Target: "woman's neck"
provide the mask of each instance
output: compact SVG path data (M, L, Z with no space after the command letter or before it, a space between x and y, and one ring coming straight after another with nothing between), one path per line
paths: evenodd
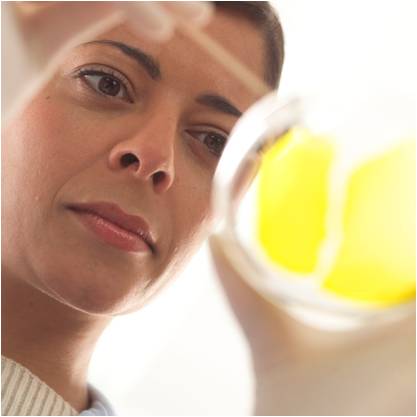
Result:
M2 271L2 354L26 367L58 393L78 411L88 408L89 404L87 386L87 374L89 362L95 345L100 335L110 320L108 317L92 316L76 310L61 303L40 291L30 286L23 281Z

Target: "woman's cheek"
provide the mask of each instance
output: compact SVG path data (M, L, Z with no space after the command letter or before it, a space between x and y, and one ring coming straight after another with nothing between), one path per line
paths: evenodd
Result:
M4 162L6 163L5 173L6 177L7 193L11 196L15 192L23 197L44 201L45 192L48 188L48 183L56 176L56 172L51 178L48 174L55 162L57 157L57 153L51 145L51 138L53 135L55 120L53 115L43 110L44 105L35 99L15 120L11 121L6 130L5 137L6 145Z
M49 198L41 191L57 193L59 187L78 172L83 165L83 161L89 158L90 149L85 131L88 126L77 114L77 110L46 92L39 96L28 106L12 129L13 141L8 145L11 147L10 152L16 160L15 166L19 168L20 174L27 178L24 182L29 190L29 183L37 184L32 190L36 190L41 194L38 198Z
M191 246L194 252L195 246L200 244L202 240L206 237L208 230L208 224L210 217L211 174L202 175L201 170L192 170L193 165L189 163L186 167L188 169L176 173L176 179L173 189L173 197L177 200L175 213L174 228L177 229L176 235L181 236L186 246Z

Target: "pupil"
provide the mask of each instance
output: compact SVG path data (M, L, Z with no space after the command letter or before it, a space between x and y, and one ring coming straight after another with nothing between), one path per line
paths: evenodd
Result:
M99 82L98 88L104 93L108 95L115 96L119 93L120 89L120 83L116 80L113 78L109 76L103 76Z
M222 138L218 137L218 136L213 134L209 134L207 140L207 144L211 149L217 153L221 152L223 144L222 142Z

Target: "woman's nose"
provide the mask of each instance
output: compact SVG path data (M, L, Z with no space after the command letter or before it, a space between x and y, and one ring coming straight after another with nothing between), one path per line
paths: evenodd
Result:
M174 155L176 132L176 126L167 124L161 125L161 121L155 123L155 121L144 125L132 134L127 135L126 139L117 143L112 149L109 156L109 165L112 170L124 170L135 177L151 184L155 192L162 193L168 190L171 186L174 180L175 175L174 164Z

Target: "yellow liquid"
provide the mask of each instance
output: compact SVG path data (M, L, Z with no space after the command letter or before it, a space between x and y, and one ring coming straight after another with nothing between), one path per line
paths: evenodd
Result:
M407 140L355 168L348 178L344 192L344 202L341 207L342 239L337 249L329 272L318 284L324 290L343 298L378 306L390 305L415 299L416 268L415 239L416 179L415 175L416 155L416 140ZM260 171L258 197L257 237L267 257L273 262L301 277L315 272L318 267L321 246L326 237L329 225L327 217L333 196L329 191L329 183L336 150L329 138L314 136L305 129L295 128L280 139L274 147L265 155Z

